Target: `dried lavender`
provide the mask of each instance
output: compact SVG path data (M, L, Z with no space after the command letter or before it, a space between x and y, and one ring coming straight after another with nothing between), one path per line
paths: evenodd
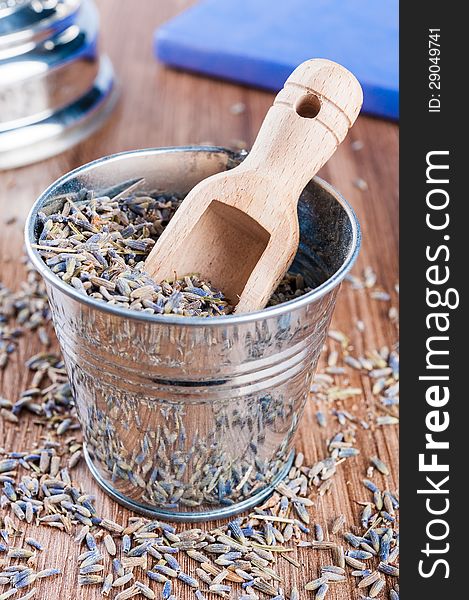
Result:
M79 430L75 409L67 374L61 357L50 353L40 353L28 359L25 363L25 367L30 371L31 377L30 386L20 394L20 398L16 402L12 402L6 399L2 399L2 417L9 422L18 423L22 414L29 413L40 419L49 429L54 430L59 436L67 432ZM38 463L49 461L52 457L47 451L37 457ZM75 446L71 443L70 447L76 452L82 445ZM18 461L24 460L23 456L19 456ZM44 467L44 464L38 466Z
M46 326L51 317L44 284L41 277L30 267L28 267L27 276L18 291L12 292L0 282L0 371L6 367L12 354L16 351L19 340L30 332L35 332L42 344L47 347L50 343L48 332Z
M321 495L324 482L330 482L340 461L336 448L329 448L329 456L310 467L305 466L303 456L299 458L286 479L278 485L276 492L250 515L236 519L224 526L211 530L195 529L178 532L171 525L138 517L130 517L126 526L100 517L90 495L78 486L66 466L67 453L60 455L55 444L47 444L33 452L7 453L0 463L5 468L14 467L13 488L17 498L4 503L4 510L9 507L15 515L14 507L32 501L39 525L61 530L75 537L76 543L86 548L78 558L77 573L79 585L101 586L106 596L113 589L119 590L115 598L132 597L135 590L149 598L154 594L150 584L136 579L135 569L142 569L149 581L164 583L165 594L170 598L169 580L175 579L192 589L205 584L212 593L227 594L232 585L248 583L257 591L272 597L282 596L275 568L277 561L276 555L285 557L294 547L288 546L284 536L298 544L309 531L300 518L299 505L306 509L314 504L308 495L315 487ZM34 551L18 547L9 547L7 557L27 560L33 556ZM174 554L186 556L201 567L185 573L180 570L180 560ZM32 571L25 581L30 585L34 580L59 574L56 570ZM125 538L129 538L129 545L124 558L116 559L107 551L122 547L121 541ZM2 526L12 539L17 534L17 525L6 515ZM341 581L342 573L330 568L327 581ZM52 460L43 461L44 470L39 469L40 457L46 451ZM104 574L112 568L106 566L112 560L117 574ZM337 434L333 439L351 439L347 435ZM27 541L36 550L38 545L31 537ZM16 473L22 470L26 471L16 480ZM292 527L292 534L287 536L287 529ZM53 459L59 457L59 467ZM337 546L330 543L327 548ZM300 565L293 559L292 564Z
M338 542L327 540L310 542L304 509L313 504L308 496L314 488L321 496L328 492L337 467L346 458L353 456L355 422L345 415L346 422L350 427L333 436L328 443L329 455L311 467L304 466L304 457L298 455L293 469L268 501L248 516L236 519L226 526L212 530L177 531L169 525L133 516L125 526L99 517L92 497L72 481L76 460L70 461L72 456L81 457L81 445L72 398L63 365L58 357L42 353L27 361L34 381L17 402L3 401L2 410L17 421L28 412L45 425L51 439L28 451L5 453L0 459L1 483L3 487L2 510L12 510L13 520L5 513L0 529L12 541L18 534L17 519L26 521L29 510L41 526L57 529L76 536L78 545L91 543L92 548L77 566L77 578L82 585L101 585L105 593L124 598L139 594L152 598L154 583L164 584L178 577L177 565L167 557L185 555L192 560L187 573L180 573L179 581L187 586L196 581L203 593L215 586L212 592L222 596L234 585L244 586L244 597L254 600L257 592L276 598L284 598L275 570L277 561L285 559L298 568L299 564L287 553L296 546L318 550L333 550L337 563L322 568L320 580L324 576L321 594L326 594L329 584L341 584L343 575ZM361 535L345 534L345 539L354 549L341 554L348 573L364 588L370 581L368 577L377 571L388 577L398 577L398 532L396 522L398 499L388 490L381 491L372 480L365 484L373 497L364 503L370 509ZM398 383L398 359L388 349L371 353L362 369L374 381L386 376L386 384L381 392ZM5 543L7 559L29 561L39 546L25 541L30 548ZM43 578L60 574L56 569L26 571L26 566L14 592ZM329 396L328 402L341 402L359 395L349 386L340 394L333 379L321 392ZM116 559L115 574L109 573L113 547L107 532L119 551L124 535L129 536L130 543L126 559ZM385 582L375 575L367 592L370 597L379 596ZM128 577L123 589L114 591L111 581L119 577ZM337 340L346 353L349 343L345 336L337 334ZM384 474L386 467L378 457L373 457L374 466ZM158 564L166 569L167 576L154 569ZM148 534L154 534L147 546L143 540ZM46 479L45 489L38 481ZM389 369L382 376L379 369ZM355 369L356 365L346 363L348 367Z
M336 330L330 330L328 335L330 339L339 344L338 360L342 360L346 367L337 366L331 367L327 366L315 376L311 389L313 398L319 409L316 414L319 424L323 427L327 421L326 414L328 412L338 419L340 424L359 422L364 429L368 429L373 423L379 426L399 424L399 346L397 342L391 350L385 346L377 350L368 351L363 355L355 357L350 354L350 340L344 333ZM337 404L364 395L363 388L350 385L344 385L336 378L342 376L350 376L354 371L369 378L371 390L376 401L373 406L375 411L381 413L374 416L374 422L366 421L352 414L346 410L337 410Z
M96 197L95 193L84 189L65 198L61 211L53 214L39 213L38 219L40 227L35 247L46 264L56 276L89 297L106 302L118 307L154 314L174 314L184 316L209 317L230 314L232 307L222 293L195 274L178 274L173 281L155 282L144 271L144 262L157 240L182 201L181 197L171 194L139 192L137 181L131 183L127 188L114 195L102 193ZM309 291L300 275L287 275L270 302L276 304L290 299Z

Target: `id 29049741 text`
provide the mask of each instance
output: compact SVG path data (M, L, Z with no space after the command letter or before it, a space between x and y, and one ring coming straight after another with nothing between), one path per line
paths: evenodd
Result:
M428 29L428 87L430 94L428 102L428 112L433 113L439 113L441 109L441 69L440 65L441 53L440 38L441 36L440 29Z

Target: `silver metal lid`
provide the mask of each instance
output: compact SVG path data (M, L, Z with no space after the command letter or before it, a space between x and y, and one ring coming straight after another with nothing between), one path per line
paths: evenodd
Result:
M114 75L111 63L107 57L103 56L100 60L100 66L98 75L91 89L84 95L71 104L53 114L42 121L0 133L0 169L7 169L25 165L44 159L62 152L86 138L101 126L112 110L116 102L118 93L114 81Z
M80 8L81 0L31 0L16 7L13 11L4 15L0 14L0 59L16 56L26 50L30 49L32 44L36 44L46 39L55 33L64 29L73 22Z
M37 161L60 152L83 139L101 124L115 102L116 91L112 66L106 57L100 60L97 50L99 19L93 0L0 0L0 169L15 167Z
M47 40L36 45L28 52L6 60L0 60L0 132L17 128L45 119L79 98L92 88L99 67L97 55L98 18L96 9L91 3L85 3L80 11L74 24L70 25L64 30L56 33Z

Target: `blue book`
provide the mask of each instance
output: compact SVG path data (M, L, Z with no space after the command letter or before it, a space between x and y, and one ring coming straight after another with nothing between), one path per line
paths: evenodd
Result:
M290 73L298 64L310 58L327 58L342 64L356 75L364 90L364 112L396 120L399 114L398 35L398 1L349 0L204 0L163 25L155 34L155 51L157 56L168 65L267 89L279 90Z

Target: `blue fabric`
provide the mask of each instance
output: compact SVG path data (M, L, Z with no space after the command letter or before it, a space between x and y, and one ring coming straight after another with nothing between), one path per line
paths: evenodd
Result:
M377 1L370 0L204 0L162 26L155 34L155 52L160 59L169 65L268 89L279 90L290 73L298 64L309 58L327 58L343 64L357 76L364 90L364 112L397 120L399 114L398 37L398 0Z

